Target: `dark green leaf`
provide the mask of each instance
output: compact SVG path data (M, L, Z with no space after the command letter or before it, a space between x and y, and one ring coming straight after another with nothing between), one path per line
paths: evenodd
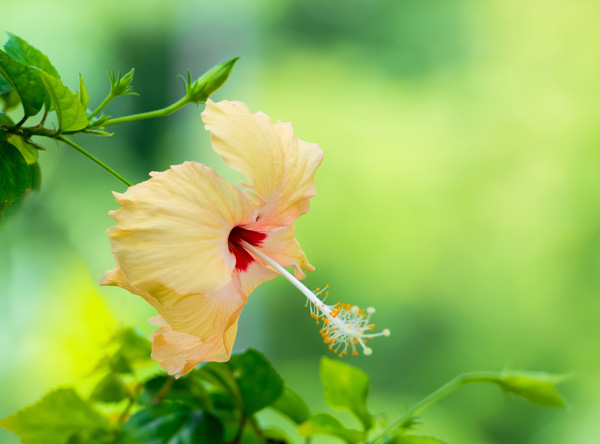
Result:
M21 38L12 34L8 33L9 39L4 46L5 51L23 64L36 67L60 80L60 76L49 60L48 57Z
M34 116L40 111L44 103L46 96L46 91L43 83L39 76L35 73L27 66L19 62L0 49L0 75L10 84L12 88L18 95L23 106L25 115L28 116Z
M253 349L248 349L246 352L232 356L228 364L237 383L243 400L244 410L247 414L252 414L271 404L280 396L283 390L283 380L274 369L266 358L259 352Z
M241 408L242 406L242 399L240 390L229 366L225 363L217 363L211 362L204 365L196 371L200 378L201 378L220 390L224 394L233 402Z
M81 103L84 109L87 109L89 102L89 97L86 86L85 85L82 78L81 74L79 74L80 87L80 91L79 94Z
M270 406L285 415L298 424L302 423L308 419L310 415L310 412L308 407L302 398L295 392L289 388L285 387L280 397L276 399L274 403Z
M93 392L90 399L94 401L108 403L113 403L118 402L128 397L128 392L124 381L120 375L113 373L109 373L98 383Z
M14 121L6 114L2 112L0 112L0 125L6 125L10 126L14 125Z
M353 413L362 423L366 431L373 426L372 416L368 411L366 405L369 387L369 379L367 374L361 370L344 362L323 357L321 361L321 366L320 370L322 382L324 387L324 393L325 399L329 405L335 408L346 409Z
M21 153L16 147L4 140L0 139L0 202L13 202L20 198L31 185L32 181L30 170L25 159Z
M340 438L350 444L354 444L362 440L363 434L359 431L345 428L337 419L330 415L322 413L311 416L306 422L305 422L298 426L298 432L301 436L308 437L320 434L334 436Z
M101 429L109 429L108 421L85 402L71 389L59 389L47 395L39 402L22 410L7 418L0 421L0 425L17 434L24 444L64 444L72 435L79 434L87 435Z
M147 381L144 385L144 391L140 399L143 403L152 404L162 400L178 401L190 406L195 406L203 410L212 411L212 403L210 398L200 380L194 373L192 373L176 380L169 376L159 376Z
M88 121L85 109L82 105L78 97L71 92L60 80L47 73L42 71L41 76L49 96L54 106L57 116L59 128L60 132L78 131L83 129L88 126Z
M133 414L125 425L118 440L118 444L189 444L204 443L219 444L223 442L223 426L217 417L204 411L194 411L184 404L165 402Z
M12 88L10 84L1 76L0 77L0 94L2 94L7 92Z
M562 397L556 390L556 384L565 379L565 376L551 374L540 372L521 372L512 371L503 373L499 383L500 387L506 392L515 394L524 398L531 402L542 406L553 407L560 407L564 406L564 401Z

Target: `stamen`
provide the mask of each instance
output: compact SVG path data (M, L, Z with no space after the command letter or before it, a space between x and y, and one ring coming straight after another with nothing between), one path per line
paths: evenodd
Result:
M367 340L379 336L390 336L390 330L386 329L378 333L371 333L376 324L370 324L370 318L375 311L374 307L368 307L366 311L355 305L338 303L332 306L323 303L330 292L328 283L323 289L317 288L314 292L310 290L279 264L250 244L242 241L243 248L265 261L285 277L307 297L307 302L304 306L309 306L311 318L315 319L317 324L323 323L320 333L329 349L333 351L341 357L351 352L352 355L358 355L358 344L365 355L371 355L373 350L365 345ZM326 296L322 299L318 298L324 293Z

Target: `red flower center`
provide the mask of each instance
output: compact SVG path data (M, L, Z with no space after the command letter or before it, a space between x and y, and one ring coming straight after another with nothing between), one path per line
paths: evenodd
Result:
M236 226L231 231L228 238L228 247L230 252L235 255L236 261L235 269L241 272L246 271L250 265L255 259L249 252L244 249L240 242L244 241L253 246L257 246L261 244L268 235L265 233L249 230Z

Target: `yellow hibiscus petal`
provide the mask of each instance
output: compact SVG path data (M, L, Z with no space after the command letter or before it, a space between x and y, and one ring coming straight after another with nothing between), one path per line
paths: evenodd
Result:
M322 159L322 151L318 144L308 143L296 138L291 123L281 123L273 124L268 116L262 113L252 114L244 103L223 101L216 103L208 100L202 116L206 129L211 132L213 148L220 154L228 165L242 173L251 183L251 189L264 201L257 218L264 229L290 225L298 217L309 210L309 198L315 195L314 174Z
M290 226L270 231L267 237L260 246L260 250L262 251L281 266L286 267L293 266L296 278L303 279L306 277L302 270L313 271L315 268L309 263L305 254L295 238L295 227L291 224Z
M199 364L203 362L210 361L223 362L229 360L230 354L224 349L223 335L217 335L204 342L192 335L176 331L161 317L156 317L149 320L152 323L160 327L150 337L153 343L152 350L152 358L158 362L169 374L174 375L182 376L190 372ZM237 329L237 321L234 328Z
M226 182L210 168L194 162L187 162L160 173L153 173L150 180L131 187L123 194L115 194L117 202L124 207L110 213L118 224L107 231L111 241L113 253L129 284L143 291L162 286L184 295L197 293L210 294L222 288L230 282L236 259L228 250L228 236L233 227L253 221L255 209L251 206L243 192Z

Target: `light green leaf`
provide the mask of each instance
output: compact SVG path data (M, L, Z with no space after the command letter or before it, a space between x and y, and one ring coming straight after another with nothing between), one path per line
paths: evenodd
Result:
M298 424L302 423L308 419L310 415L310 412L308 407L302 398L295 392L286 386L280 397L276 399L271 406L274 409L285 415Z
M219 444L223 442L224 429L222 424L218 418L204 411L193 410L185 404L164 402L157 405L135 413L125 425L117 443L122 444L189 444L202 443Z
M14 91L18 95L23 105L25 116L34 116L40 111L44 103L46 96L46 91L43 83L39 76L35 73L27 66L19 62L0 49L0 74L11 86Z
M109 425L106 419L85 402L71 389L59 389L47 395L39 402L22 410L7 418L0 421L0 425L17 434L24 444L64 444L72 436L77 434L84 435L93 433L99 429L108 429Z
M552 407L560 407L564 406L564 401L562 397L556 390L556 384L564 380L567 377L560 375L556 375L540 372L525 372L509 371L503 373L499 381L499 385L504 391L518 395L533 403L543 406Z
M359 431L345 428L337 419L330 415L322 413L311 416L306 422L305 422L298 426L298 433L304 437L309 437L320 434L334 436L340 438L350 444L355 444L362 440L363 434Z
M47 91L55 108L57 116L59 128L60 132L78 131L83 129L88 126L88 120L85 110L77 96L72 93L62 82L51 75L42 71L41 75Z
M18 93L12 87L6 92L0 94L0 103L2 103L3 111L9 111L14 109L18 107L21 102Z
M15 124L13 120L6 114L2 112L0 112L0 125L6 125L11 126Z
M19 199L31 185L32 180L30 169L25 159L19 150L9 142L0 138L0 202L13 202Z
M84 109L87 109L89 102L89 97L86 86L85 85L82 78L81 74L79 74L80 89L80 93L79 94L81 103Z
M239 388L244 406L244 411L248 414L252 414L271 404L280 396L283 390L283 380L271 365L264 355L253 349L248 349L246 352L232 356L230 360L227 364L230 368Z
M32 165L37 162L39 155L39 151L34 146L30 144L22 137L18 135L11 135L7 140L17 148L23 156L26 161L28 165Z
M344 362L323 357L321 361L320 373L324 389L324 393L325 399L329 405L335 408L346 409L353 413L361 422L366 430L370 429L373 424L372 416L368 411L366 405L369 387L369 379L367 374L361 370Z

